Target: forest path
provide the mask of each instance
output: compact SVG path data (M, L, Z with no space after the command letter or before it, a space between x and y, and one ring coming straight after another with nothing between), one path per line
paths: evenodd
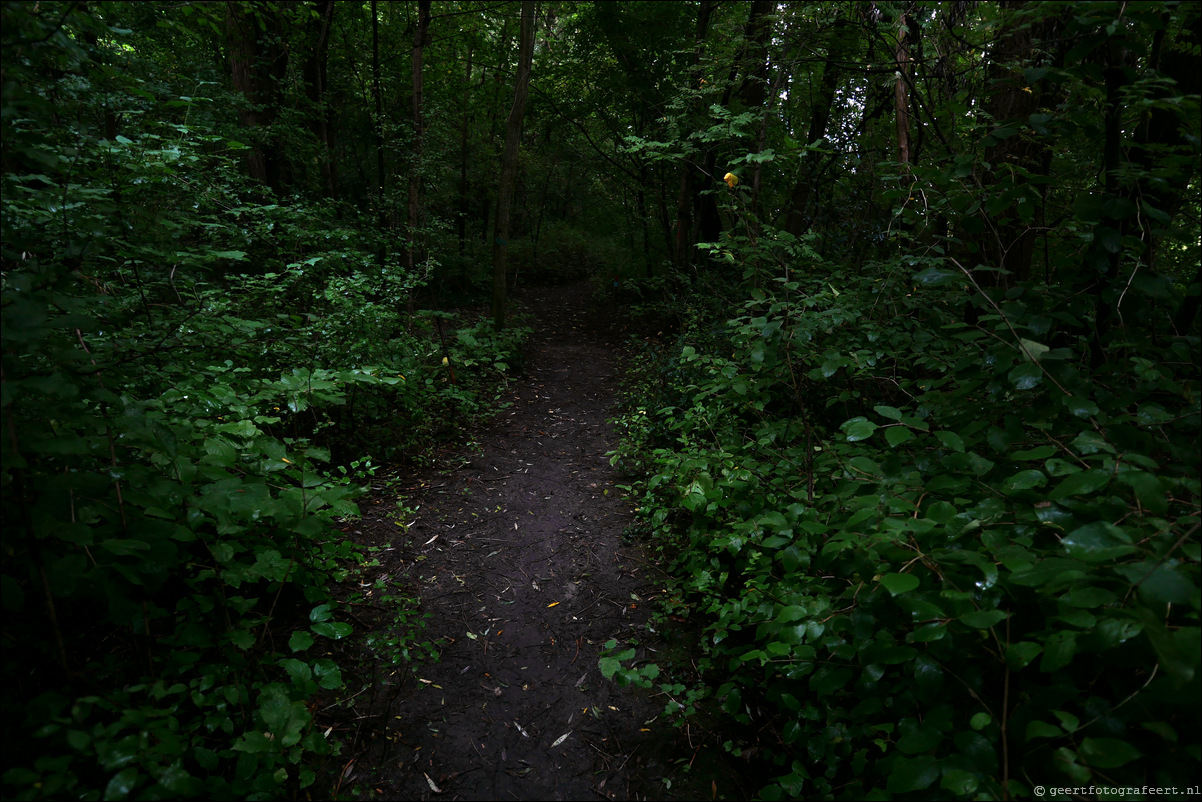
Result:
M684 789L667 790L662 780L695 754L661 716L665 698L604 680L597 665L604 642L638 638L640 658L656 659L644 625L654 587L636 547L621 544L621 531L634 519L628 502L622 498L606 454L617 442L611 425L620 337L605 316L590 313L587 284L525 290L517 298L532 315L535 331L527 345L525 370L510 384L511 404L478 436L478 449L454 469L423 481L423 488L405 492L405 505L420 508L404 536L393 520L366 515L355 527L396 548L382 554L379 573L421 595L422 612L431 614L423 639L440 640L440 662L415 664L412 677L397 671L389 690L361 702L354 712L376 721L376 741L358 750L358 764L341 783L365 799L522 799L526 800L672 798Z

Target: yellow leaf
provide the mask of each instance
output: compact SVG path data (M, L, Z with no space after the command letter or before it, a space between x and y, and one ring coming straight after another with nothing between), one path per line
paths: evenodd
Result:
M728 187L733 189L739 182L739 177L732 172L728 172L724 177L723 180L727 183Z
M550 604L549 603L548 608L556 606L561 602L554 602Z

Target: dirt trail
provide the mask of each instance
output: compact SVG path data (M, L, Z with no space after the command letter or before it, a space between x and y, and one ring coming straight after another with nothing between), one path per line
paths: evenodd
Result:
M662 719L663 699L603 680L597 664L606 640L638 638L641 659L655 646L643 629L653 588L637 549L621 544L621 532L633 520L628 502L620 498L606 454L616 442L607 418L613 414L617 333L588 313L588 286L525 290L517 299L534 314L535 332L528 346L525 371L513 383L511 404L478 438L480 449L454 470L428 479L424 490L406 496L408 505L421 507L404 537L394 521L366 516L356 527L367 541L393 544L377 571L420 593L423 611L432 614L426 637L444 639L439 663L418 665L411 677L396 675L354 709L377 737L356 739L357 762L342 780L342 790L377 799L583 799L674 798L661 779L695 754Z

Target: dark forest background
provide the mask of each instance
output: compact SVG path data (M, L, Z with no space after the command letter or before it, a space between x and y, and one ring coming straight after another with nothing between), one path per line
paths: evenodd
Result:
M754 760L765 798L1016 798L1038 785L1187 786L1199 777L1199 499L1199 93L1202 15L1196 2L309 2L266 2L5 2L2 6L2 544L4 784L5 798L270 798L320 793L320 765L339 745L315 726L314 698L338 699L345 682L322 645L353 634L327 590L367 560L333 528L380 469L420 463L493 409L498 390L520 367L524 322L507 314L507 295L518 284L590 280L598 301L660 333L633 342L615 460L642 515L637 531L673 574L662 618L697 631L692 667L629 665L626 650L601 660L608 677L657 688L673 716L721 715L726 748Z

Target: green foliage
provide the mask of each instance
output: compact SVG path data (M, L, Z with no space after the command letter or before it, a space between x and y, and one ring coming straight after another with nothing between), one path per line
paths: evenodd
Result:
M850 275L827 263L789 271L749 294L718 339L692 329L641 374L637 405L621 419L627 439L613 459L638 476L639 507L654 546L673 561L677 615L688 614L703 631L704 682L730 719L749 728L741 743L766 748L781 773L763 795L861 798L867 794L994 798L1029 793L1029 783L1187 784L1199 762L1199 559L1196 512L1199 495L1199 370L1196 341L1179 338L1161 346L1129 338L1122 360L1097 372L1088 368L1088 341L1054 334L1066 322L1054 287L1017 286L986 307L972 326L959 317L965 275L944 259L874 264L871 277Z
M3 195L3 475L0 508L5 520L0 568L6 651L2 703L8 731L3 770L4 798L280 798L312 785L317 763L339 749L314 723L314 704L328 707L343 689L342 669L322 645L353 634L328 592L362 559L335 525L352 515L378 458L417 453L463 417L486 412L526 330L492 334L474 321L448 320L446 353L428 315L410 311L434 263L409 270L361 214L335 201L275 195L245 177L228 93L216 82L172 74L153 58L156 37L113 25L120 14L142 15L137 4L99 4L87 14L71 4L5 4L4 10ZM401 660L430 654L409 601L397 600ZM281 124L277 136L302 141L305 129ZM459 371L454 382L443 356Z

